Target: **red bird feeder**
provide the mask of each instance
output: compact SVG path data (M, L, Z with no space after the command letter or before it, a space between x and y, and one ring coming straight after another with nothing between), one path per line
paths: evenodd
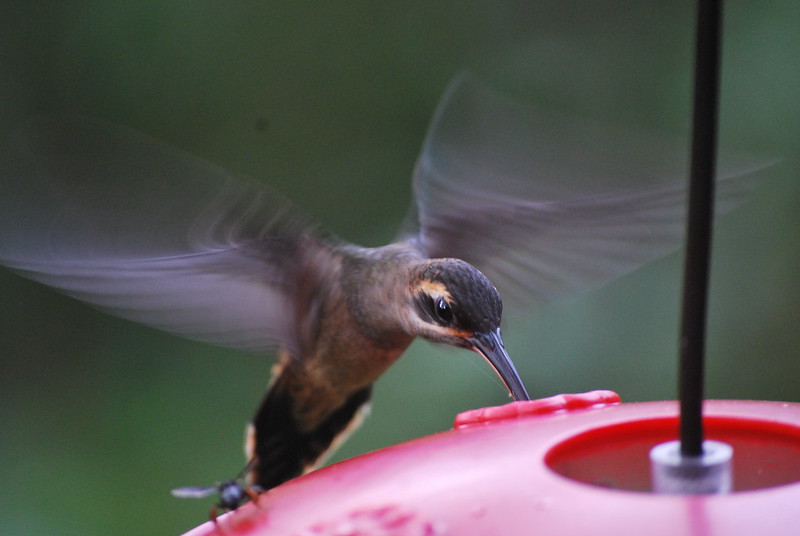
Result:
M274 488L240 509L190 531L186 536L228 534L232 536L303 535L484 535L488 534L595 535L705 535L798 534L796 505L800 504L800 404L756 401L706 401L704 411L706 437L729 444L735 449L731 493L707 495L671 495L651 492L651 471L648 453L652 447L677 436L679 422L677 402L620 403L617 395L606 390L576 395L565 395L466 412L456 416L455 429L383 449L332 465Z

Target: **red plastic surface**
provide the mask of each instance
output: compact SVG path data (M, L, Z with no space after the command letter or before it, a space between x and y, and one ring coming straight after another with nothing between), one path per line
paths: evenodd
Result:
M491 406L463 412L457 415L454 424L456 428L476 424L487 424L509 419L516 419L520 417L551 414L561 411L584 409L594 406L598 407L602 405L618 404L621 400L618 394L612 391L604 390L598 390L577 394L563 394L541 399L509 403L501 406Z
M219 530L209 522L190 532L186 536L220 534L243 535L478 535L497 534L653 536L668 535L799 535L800 482L800 404L742 401L708 401L704 407L709 436L734 444L734 494L696 496L660 495L644 491L649 485L648 449L659 441L675 438L678 408L675 402L615 404L609 394L607 402L583 403L595 395L546 402L536 401L483 410L482 416L460 414L458 428L347 460L286 483L262 495L257 504L249 504L219 519Z

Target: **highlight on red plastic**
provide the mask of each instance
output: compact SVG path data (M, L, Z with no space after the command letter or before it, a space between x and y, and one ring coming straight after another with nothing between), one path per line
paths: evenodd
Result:
M666 495L651 492L649 450L655 445L678 436L678 404L674 402L619 403L614 393L599 391L490 408L460 414L454 429L376 451L320 469L262 494L256 504L250 503L218 519L218 525L208 522L186 534L190 536L232 535L366 536L471 535L498 534L657 536L684 534L695 536L798 535L797 507L800 502L800 404L750 401L707 401L703 410L707 437L733 445L733 492L719 495Z
M456 428L476 424L484 424L509 419L514 419L527 416L551 414L562 411L576 410L615 404L620 403L621 399L617 393L607 390L597 390L578 394L562 394L540 399L514 402L500 406L494 406L465 411L457 415L454 424Z

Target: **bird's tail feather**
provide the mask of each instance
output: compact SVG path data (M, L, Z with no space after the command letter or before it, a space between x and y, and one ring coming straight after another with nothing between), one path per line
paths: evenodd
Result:
M302 380L290 366L275 365L268 391L252 422L249 426L246 450L249 461L250 472L248 478L251 485L256 485L266 490L314 469L323 463L327 458L361 422L368 411L371 389L369 385L351 394L343 403L327 412L321 421L310 428L298 416L298 409L305 401L297 399L307 393L313 398L313 393L297 384Z

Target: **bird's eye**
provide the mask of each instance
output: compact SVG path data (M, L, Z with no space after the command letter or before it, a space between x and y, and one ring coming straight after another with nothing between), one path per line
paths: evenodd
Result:
M434 313L436 318L442 325L446 325L451 323L453 319L453 313L451 308L449 304L443 297L439 297L434 300Z

